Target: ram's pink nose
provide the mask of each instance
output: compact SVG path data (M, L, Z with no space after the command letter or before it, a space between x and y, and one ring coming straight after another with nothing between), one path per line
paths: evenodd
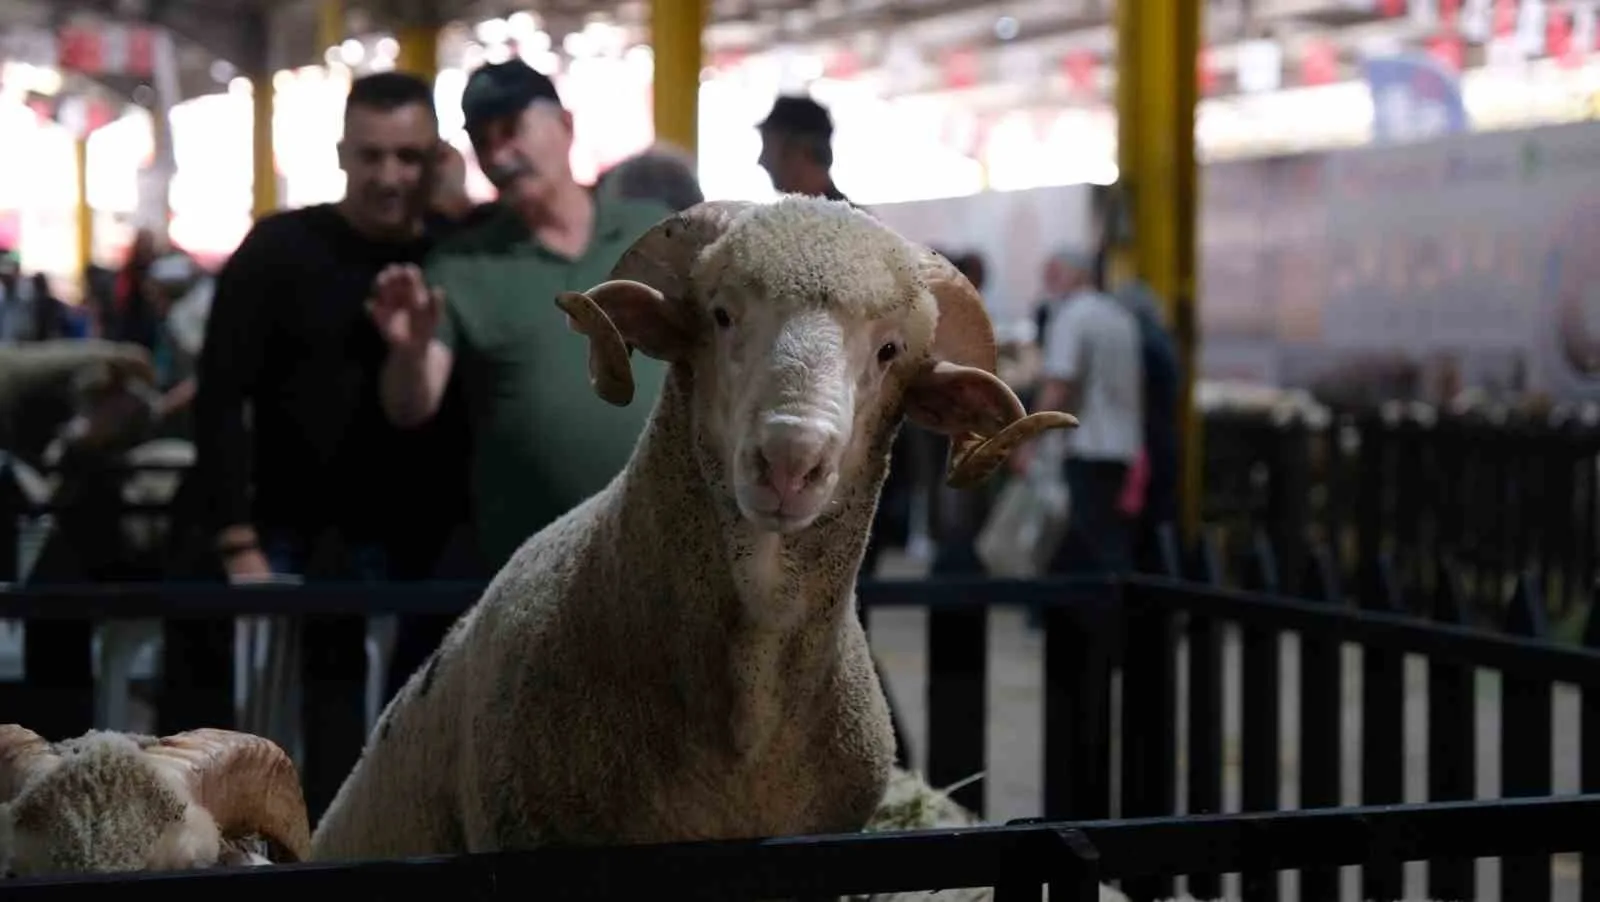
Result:
M786 506L811 486L827 478L830 468L829 453L832 443L828 434L814 430L784 430L765 439L760 448L762 483L777 495L781 506Z

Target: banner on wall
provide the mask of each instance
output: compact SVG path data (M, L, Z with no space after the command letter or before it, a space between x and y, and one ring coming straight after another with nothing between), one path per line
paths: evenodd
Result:
M1410 145L1208 165L1202 172L1201 273L1202 370L1208 378L1235 378L1336 392L1354 391L1429 398L1444 386L1545 392L1559 398L1600 398L1600 206L1600 124L1588 123L1518 132L1488 133Z
M1458 76L1429 54L1405 54L1393 56L1370 58L1363 63L1363 74L1373 100L1373 142L1380 144L1431 139L1468 131L1469 125Z

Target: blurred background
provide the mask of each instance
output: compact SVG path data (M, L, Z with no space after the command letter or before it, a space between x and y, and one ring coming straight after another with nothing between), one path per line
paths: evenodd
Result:
M1592 125L1600 82L1594 3L1580 0L1208 0L1197 67L1196 154L1201 163L1198 243L1204 375L1304 386L1341 362L1382 358L1442 377L1488 386L1590 395L1596 383L1556 338L1560 254L1591 231L1598 150ZM708 14L699 89L698 170L707 198L771 197L754 126L779 92L812 94L834 115L837 185L919 239L983 251L996 313L1021 319L1039 294L1038 273L1047 249L1091 232L1094 187L1117 181L1116 53L1110 0L789 2L722 0ZM339 199L344 188L334 149L349 78L397 65L400 12L380 3L346 3L330 19L317 4L126 0L79 3L1 2L0 240L70 304L83 297L85 265L118 267L140 228L165 229L175 245L212 267L231 251L252 223L252 54L272 56L274 204L289 207ZM435 82L444 135L470 156L458 105L467 70L517 55L554 78L577 123L574 173L584 181L652 143L652 53L647 3L441 3ZM468 191L485 200L493 190L471 165ZM80 178L90 222L79 223Z

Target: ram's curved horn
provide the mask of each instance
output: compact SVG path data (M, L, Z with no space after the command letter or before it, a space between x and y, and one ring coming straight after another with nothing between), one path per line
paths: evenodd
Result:
M145 750L146 754L178 763L194 794L195 801L210 812L224 836L256 834L269 843L277 861L305 861L310 851L310 826L300 783L293 762L278 745L260 736L219 729L199 729L163 738Z
M707 201L696 205L661 221L640 237L624 252L611 272L611 279L640 282L658 291L672 304L680 303L687 293L689 273L694 261L704 249L722 235L739 215L756 205L741 201Z
M935 359L981 369L992 374L997 373L998 351L992 324L981 295L977 289L957 267L942 255L930 249L920 248L920 275L938 305L938 319L931 354Z
M613 268L609 280L587 291L564 293L556 299L572 326L590 339L590 379L599 396L613 404L626 405L633 398L634 388L627 337L614 321L607 303L612 297L637 296L639 291L647 292L669 320L678 319L669 333L683 334L690 324L681 320L690 270L698 254L725 232L736 216L753 205L747 202L713 201L701 203L662 220L633 242ZM643 352L659 357L663 349L644 347Z
M36 733L17 724L0 725L0 802L11 801L38 774L57 765L61 759L52 751L51 744Z
M979 291L952 262L931 249L920 248L920 275L938 304L938 321L930 355L936 360L977 368L998 376L998 349L991 321ZM1073 416L1057 412L1040 412L1023 416L992 435L969 434L951 438L946 484L954 488L968 488L979 484L996 470L1018 445L1050 429L1075 427L1078 422Z

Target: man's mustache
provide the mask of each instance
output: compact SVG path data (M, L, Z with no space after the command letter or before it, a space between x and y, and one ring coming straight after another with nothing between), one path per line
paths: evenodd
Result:
M497 188L504 188L510 185L518 178L524 175L532 175L536 173L536 167L521 154L514 154L509 161L502 163L493 163L484 169L485 177Z

